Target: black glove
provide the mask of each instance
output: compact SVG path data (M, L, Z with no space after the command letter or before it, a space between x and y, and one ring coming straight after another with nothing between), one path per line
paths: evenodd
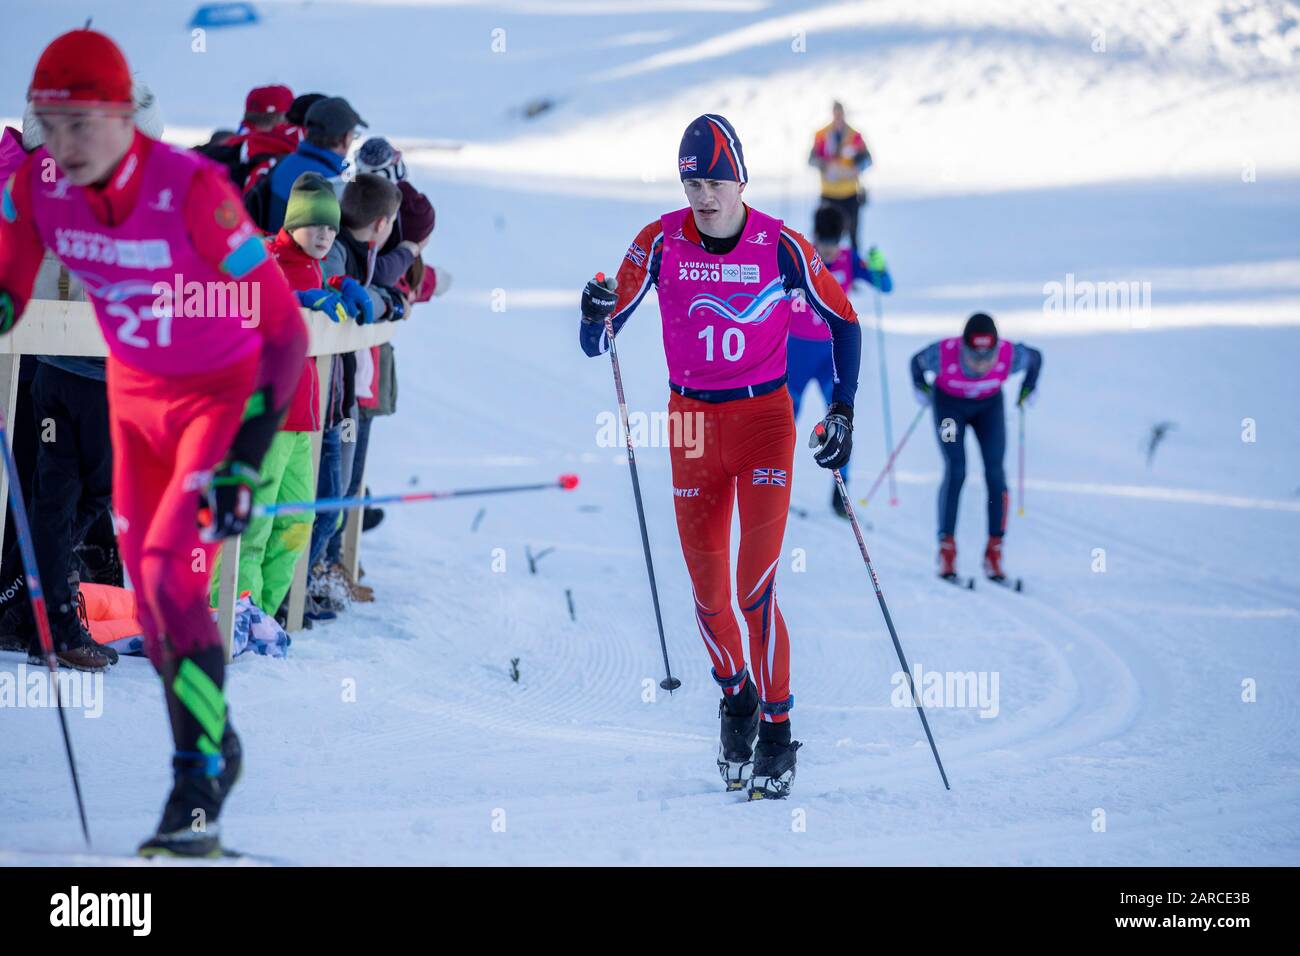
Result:
M253 495L260 482L259 471L242 462L228 461L218 468L200 496L199 525L201 529L201 539L209 542L240 535L248 526L252 511Z
M387 321L398 321L404 319L407 311L406 301L399 291L391 288L383 287L381 291L389 307L389 311L386 317Z
M253 394L249 400L243 421L222 464L214 471L212 479L200 494L199 519L203 540L212 541L240 534L248 525L252 507L252 494L260 482L259 470L263 459L282 423L287 409L276 411L270 407L270 386Z
M809 447L815 449L814 459L822 468L833 469L842 468L849 461L852 443L852 406L836 402L831 405L826 416L815 428L809 443Z
M603 323L607 317L613 313L617 302L617 280L600 273L586 284L582 294L581 307L582 320L587 323Z

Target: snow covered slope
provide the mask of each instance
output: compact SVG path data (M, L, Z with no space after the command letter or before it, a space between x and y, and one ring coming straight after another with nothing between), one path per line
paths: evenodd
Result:
M235 121L247 86L277 80L347 95L375 130L405 143L415 179L439 209L430 258L456 275L450 295L418 310L398 339L400 414L376 423L369 470L375 491L542 479L573 469L584 477L578 492L409 506L366 537L363 561L379 601L295 638L289 660L240 659L228 678L233 712L248 752L247 774L224 820L229 844L301 863L1300 863L1300 580L1293 565L1300 522L1300 392L1290 359L1300 345L1300 160L1295 3L929 3L642 2L495 4L263 3L264 24L209 36L207 53L191 53L184 8L168 3L104 4L94 13L156 90L175 139ZM900 456L900 505L877 499L861 514L894 618L914 668L997 678L996 708L932 707L928 713L954 788L943 791L914 714L891 705L897 663L849 529L828 514L829 479L800 456L785 554L779 589L792 636L801 770L790 802L744 805L722 792L713 766L717 708L673 524L666 448L637 451L674 668L683 690L644 699L661 666L623 451L598 444L600 417L615 407L607 359L587 360L576 347L576 291L593 271L612 268L641 224L682 202L671 164L681 128L700 111L725 111L744 139L754 203L803 227L816 196L806 145L839 95L878 156L863 233L888 254L898 291L883 302L895 434L915 413L904 371L910 354L981 307L1046 353L1040 400L1028 416L1026 517L1011 516L1006 559L1027 590L962 592L933 578L934 503L940 456L923 429ZM126 660L106 678L103 716L71 721L98 849L126 853L153 825L167 786L167 739L156 680L146 661ZM79 844L54 715L18 708L0 715L0 861L73 860ZM46 39L84 18L83 5L54 2L10 15L0 45L0 114L18 115L31 65ZM666 373L654 302L648 300L619 340L633 412L663 409ZM1044 284L1078 280L1151 282L1149 317L1045 312ZM862 492L884 459L870 291L855 299L866 324L853 485ZM973 573L983 537L982 482L973 449L958 538L962 568ZM1175 423L1148 467L1144 445L1155 423ZM517 111L542 95L558 104L530 122ZM0 674L17 674L21 657L0 653ZM526 553L554 547L530 575ZM506 52L491 53L493 29L505 29ZM1092 52L1094 28L1106 29L1106 53ZM809 398L801 435L820 411Z

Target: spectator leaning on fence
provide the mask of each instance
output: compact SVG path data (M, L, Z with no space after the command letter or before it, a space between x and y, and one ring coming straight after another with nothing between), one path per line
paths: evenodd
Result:
M318 172L340 189L347 154L356 136L357 127L368 126L344 98L327 97L312 104L306 115L306 136L294 152L279 160L264 179L265 184L251 190L245 195L245 205L254 221L267 233L275 234L282 225L290 191L298 176L307 171Z
M330 184L317 173L302 173L291 192L282 229L266 243L302 306L318 311L339 323L356 317L356 310L349 307L342 293L327 287L321 261L335 242L340 220L340 205ZM287 597L299 558L308 550L313 515L303 512L253 520L241 536L237 593L248 592L253 604L286 625L288 609L282 606ZM308 357L283 426L264 457L254 501L255 505L315 500L311 433L320 429L320 386L314 358ZM219 600L219 575L214 572L210 603L216 608ZM352 300L360 291L359 285L348 279Z
M341 289L346 276L365 286L359 321L393 320L405 317L406 301L397 291L375 284L375 275L391 274L399 277L412 260L411 252L399 248L385 255L379 255L395 224L402 196L394 185L380 176L361 174L345 188L341 202L341 230L324 263L331 285ZM334 364L317 490L318 498L343 496L349 490L353 463L368 422L359 419L357 404L357 368L368 369L367 382L373 381L374 370L369 349L341 356ZM330 566L338 563L338 553L326 555L330 540L341 525L341 512L325 512L317 516L311 538L311 596L321 607L325 619L346 607L349 600L370 598L369 590L340 580L337 573L329 573Z

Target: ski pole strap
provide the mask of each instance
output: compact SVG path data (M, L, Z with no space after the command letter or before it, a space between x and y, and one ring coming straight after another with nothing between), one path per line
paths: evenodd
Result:
M748 677L748 672L747 667L742 667L736 674L726 678L722 678L718 676L716 669L711 669L711 675L720 688L725 691L740 686Z
M760 705L763 713L768 716L774 716L787 713L793 709L794 703L794 697L792 693L790 696L783 701L770 702L768 701L762 701Z
M750 386L727 389L704 390L681 386L670 381L669 386L672 391L681 396L711 403L720 403L764 395L777 390L786 384L789 375L783 374L776 379Z

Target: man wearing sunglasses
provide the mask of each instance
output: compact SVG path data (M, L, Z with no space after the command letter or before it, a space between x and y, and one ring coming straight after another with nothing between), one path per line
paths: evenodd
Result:
M919 401L933 405L936 433L946 469L938 495L939 535L939 575L948 580L957 579L955 533L960 493L966 472L964 440L969 425L981 449L987 490L988 540L984 556L984 574L995 581L1006 580L1002 565L1002 542L1006 529L1008 494L1003 462L1007 442L1002 387L1009 375L1025 372L1017 404L1023 406L1034 392L1043 359L1039 350L999 338L993 318L978 312L968 319L962 336L939 340L918 351L911 359L911 375ZM933 375L932 383L925 378L927 372Z

